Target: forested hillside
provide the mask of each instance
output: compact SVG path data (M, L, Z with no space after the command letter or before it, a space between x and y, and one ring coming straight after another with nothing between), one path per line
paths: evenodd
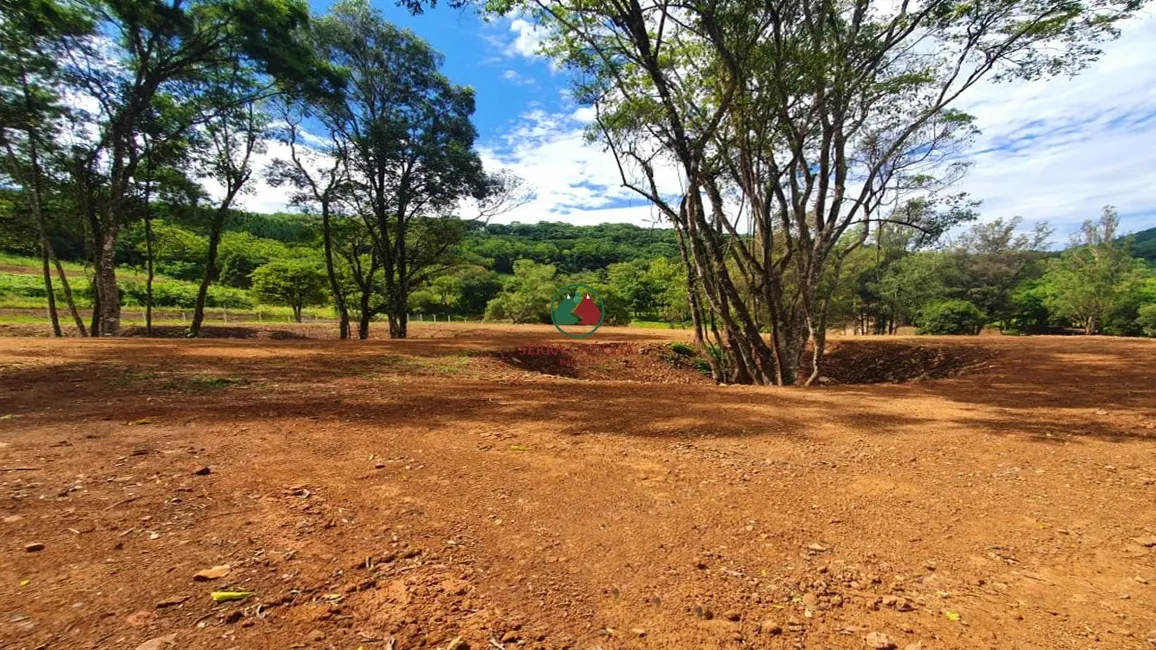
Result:
M968 333L994 325L1009 333L1040 333L1075 328L1123 336L1156 333L1156 271L1142 260L1156 244L1156 228L1118 239L1114 213L1109 211L1062 254L1050 249L1047 228L1025 233L1017 220L976 224L959 235L933 243L919 240L909 229L883 228L845 259L832 302L831 324L852 332L886 334L914 324L929 332ZM587 226L545 222L484 225L472 222L454 249L452 265L413 291L407 304L414 315L547 323L547 304L559 286L580 281L596 287L605 298L608 323L646 321L681 326L690 320L685 267L681 264L674 230L619 224ZM207 306L249 311L261 304L286 305L297 316L312 306L316 315L328 315L333 303L326 291L318 218L300 213L260 214L231 210L220 241L220 277L208 294ZM201 207L158 205L153 223L157 280L153 298L156 307L192 309L207 252L209 211ZM0 216L0 250L9 255L0 275L0 307L38 307L45 298L44 287L35 274L35 248L20 232L19 197L9 193ZM127 305L144 305L145 242L141 222L128 223L118 253L122 295ZM91 304L92 293L84 270L83 233L60 229L53 240L57 250L69 252L75 291L83 306ZM351 260L346 259L337 272L349 283ZM1099 257L1087 254L1098 246Z
M1156 227L1154 227L1134 234L1132 251L1135 256L1143 259L1152 264L1156 264Z

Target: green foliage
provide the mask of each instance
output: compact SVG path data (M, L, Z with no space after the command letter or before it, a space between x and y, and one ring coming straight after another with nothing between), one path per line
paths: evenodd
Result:
M155 268L157 272L172 278L190 281L200 280L208 250L208 239L188 229L161 219L157 219L152 222ZM147 248L143 223L137 222L126 229L120 240L122 255L128 262L139 268L143 268Z
M488 302L497 296L502 290L502 277L494 271L486 271L478 269L465 269L459 275L459 293L456 299L456 304L459 313L472 316L484 314Z
M1139 308L1136 322L1145 336L1152 337L1156 337L1156 302L1145 305Z
M153 284L153 306L158 307L174 307L184 309L191 309L195 307L198 288L198 284L193 282L161 281ZM245 291L223 286L210 286L206 296L206 306L213 308L250 309L256 307L256 301ZM135 280L128 280L119 282L123 302L128 305L145 306L147 302L146 282Z
M953 299L932 302L925 306L920 312L918 320L920 334L939 335L974 335L980 332L986 320L985 315L973 304L964 300Z
M326 290L327 280L324 271L315 264L304 260L277 260L264 265L255 270L251 275L252 292L263 301L291 306L298 322L301 321L302 307L321 304L327 300Z
M1099 332L1133 282L1137 280L1140 267L1130 256L1129 242L1117 240L1115 234L1118 224L1118 217L1114 208L1106 206L1098 223L1086 221L1079 236L1074 236L1071 247L1050 264L1044 276L1045 281L1051 289L1049 301L1051 308L1060 316L1074 321L1083 327L1087 335Z
M1052 232L1046 223L1038 224L1030 234L1015 234L1023 220L1018 217L1006 221L999 219L975 225L957 241L953 249L953 264L958 270L956 294L972 302L992 320L1001 322L1008 319L1012 312L1013 293L1018 283L1032 275L1035 268L1034 262L1043 258L1047 241Z
M546 264L552 264L563 273L598 270L619 262L645 262L657 258L677 257L678 251L674 231L670 229L648 229L628 224L604 224L596 226L579 226L563 223L540 222L536 224L491 224L468 233L463 244L463 252L467 257L484 263L497 272L507 274L512 272L513 264L517 259L527 259Z
M228 232L223 235L220 245L220 280L224 285L240 288L247 288L251 286L250 274L257 268L274 260L299 258L303 256L313 257L312 251L305 253L305 249L293 249L279 241L260 237L248 232Z
M453 263L453 250L467 227L452 215L463 198L484 199L492 187L473 144L477 133L470 119L475 109L474 89L454 84L439 71L443 58L421 38L386 21L381 12L364 0L342 0L331 7L329 13L316 21L312 43L325 60L346 74L347 82L338 100L315 105L320 120L326 124L350 172L349 190L360 197L358 213L371 236L372 253L384 276L381 309L390 316L390 336L405 336L404 323L409 305L409 292L431 281Z
M1112 307L1103 328L1105 334L1120 336L1144 336L1144 325L1141 318L1141 310L1150 305L1156 304L1156 272L1138 260L1134 260L1132 267L1126 275L1118 298Z
M682 356L692 356L697 353L694 347L688 344L680 342L673 342L668 344L668 347L676 354Z
M1051 323L1052 313L1048 306L1050 288L1042 280L1036 280L1023 283L1015 289L1011 296L1011 311L1001 332L1007 334L1043 334L1049 331Z
M910 322L925 304L945 297L947 293L945 282L946 259L941 253L922 253L902 256L888 267L880 281L875 284L875 290L890 306L892 319L901 322Z
M516 323L550 323L549 304L560 283L555 279L557 271L553 265L544 265L528 260L517 260L513 265L513 275L506 278L501 293L487 303L484 319L494 321L508 320Z
M1156 227L1139 232L1133 235L1133 244L1132 253L1137 257L1146 261L1150 264L1156 265Z

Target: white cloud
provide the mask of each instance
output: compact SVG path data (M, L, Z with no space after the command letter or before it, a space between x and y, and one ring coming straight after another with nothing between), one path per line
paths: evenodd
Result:
M523 18L516 18L511 21L509 31L515 34L515 39L506 48L506 53L511 56L518 55L530 58L542 56L541 47L546 37L547 33L544 28Z
M573 119L583 124L587 124L593 122L596 117L596 112L594 108L584 106L576 109L571 115Z
M537 81L532 77L525 76L512 69L506 69L502 74L503 79L512 83L525 86L532 85L536 85Z
M1076 77L1000 84L986 83L969 90L960 106L976 115L982 133L968 155L975 165L958 187L981 201L982 219L1021 215L1028 226L1037 221L1049 220L1061 236L1074 231L1083 220L1097 217L1103 204L1115 204L1122 215L1124 230L1137 231L1156 225L1156 67L1150 64L1151 43L1156 42L1156 15L1149 11L1123 25L1121 39L1105 44L1103 57ZM569 114L528 113L505 137L513 149L503 159L540 188L539 200L516 213L520 220L553 219L590 221L608 202L637 196L619 187L620 183L612 156L581 140L580 128L593 120L593 109L583 106ZM641 214L628 210L612 212L617 218Z
M516 125L496 142L480 150L485 166L489 169L506 168L524 178L536 194L535 200L496 219L502 222L566 221L571 223L592 224L607 222L628 222L643 225L655 223L659 214L646 200L629 188L623 187L620 172L612 154L599 145L586 142L583 129L593 118L593 109L579 108L571 113L550 113L537 109L522 115ZM659 169L661 187L677 187L677 178L671 169Z
M284 187L271 187L265 179L265 172L276 158L289 160L290 156L288 144L271 139L264 142L265 150L252 154L252 164L254 171L242 193L234 199L234 208L261 213L281 212L290 210L289 203L290 188ZM224 195L224 187L213 178L201 178L201 185L209 195L211 201L218 202Z
M981 211L985 218L1022 216L1029 222L1049 220L1061 235L1073 231L1083 220L1097 217L1103 204L1117 205L1124 230L1140 230L1156 225L1156 67L1151 65L1151 47L1156 38L1156 14L1149 12L1123 25L1120 39L1105 45L1102 58L1076 77L1007 84L987 84L974 88L961 106L975 115L983 133L970 155L975 165L960 187L983 201Z
M1058 228L1058 242L1108 203L1118 206L1125 230L1134 231L1156 226L1156 66L1150 65L1151 43L1156 42L1156 15L1150 12L1123 25L1123 37L1106 45L1104 57L1075 78L976 86L960 106L976 115L982 134L969 155L975 165L959 187L984 202L980 209L984 219L1022 215L1027 225L1046 219ZM653 223L656 216L647 201L623 186L613 156L583 139L583 128L593 120L593 109L583 106L569 112L549 113L531 105L515 125L479 149L488 169L507 168L522 176L537 193L536 200L497 219L504 222L550 220L586 223L625 221L641 224ZM509 29L519 35L508 52L533 57L542 36L531 23L516 18ZM260 184L254 193L243 198L246 209L284 209L285 191ZM662 188L676 188L678 179L670 170L659 170ZM529 78L508 69L506 79Z

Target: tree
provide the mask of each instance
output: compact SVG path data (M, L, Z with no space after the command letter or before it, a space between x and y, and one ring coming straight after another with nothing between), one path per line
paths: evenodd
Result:
M294 260L279 260L263 265L251 274L252 290L258 299L276 304L283 304L292 307L296 322L302 322L302 309L306 306L322 304L325 300L327 278L323 271L310 261Z
M1156 337L1156 303L1151 303L1140 308L1137 322L1141 328L1145 336L1152 337Z
M96 3L100 39L90 39L85 47L69 48L67 66L75 94L89 98L99 106L92 124L94 135L86 145L77 145L73 169L79 208L88 220L96 293L93 328L98 335L117 335L120 327L120 297L116 279L117 243L141 160L141 123L158 94L169 93L204 110L187 110L187 118L165 137L183 137L189 128L231 106L200 102L215 96L203 93L205 83L223 70L251 65L260 73L280 83L320 90L331 84L334 77L312 57L312 52L294 36L308 21L308 6L301 0L102 0ZM231 100L242 104L257 97Z
M267 174L273 187L288 181L296 190L290 203L307 209L315 208L320 212L322 231L322 246L330 289L339 318L339 338L344 341L350 337L350 313L345 290L338 276L334 250L334 218L340 214L350 188L347 159L331 131L328 141L311 148L300 145L300 140L307 135L300 123L311 114L308 105L289 98L281 104L281 115L284 125L279 138L289 147L290 161L275 160Z
M141 154L144 160L143 173L135 176L134 181L138 187L137 198L144 230L143 239L146 273L145 305L146 335L153 336L154 286L158 243L153 228L154 197L165 200L172 204L182 200L194 204L204 197L204 190L183 171L189 166L190 140L180 136L180 126L187 118L189 107L181 105L168 95L159 93L141 119Z
M986 317L980 309L968 301L955 299L930 302L922 308L919 315L919 333L935 335L978 335L986 321Z
M223 194L213 213L209 233L209 244L190 330L190 336L197 337L204 319L205 300L210 284L219 274L218 262L219 246L225 223L235 198L244 191L253 173L252 159L254 154L263 152L268 118L258 107L254 97L258 96L258 82L252 75L253 71L241 68L241 60L238 56L231 67L222 73L224 77L212 91L216 96L212 104L225 107L205 123L198 135L203 142L203 175L221 186Z
M77 309L67 277L53 249L45 211L45 153L62 127L62 118L68 112L58 90L66 80L58 61L64 58L66 51L90 35L93 29L92 16L77 7L52 0L0 0L0 142L5 154L5 170L11 179L20 186L36 226L42 263L42 274L54 336L62 336L49 264L55 266L68 306L81 336L86 336L86 329Z
M457 298L457 304L460 314L474 316L483 315L486 309L487 303L501 293L502 285L501 277L495 272L479 268L467 268L459 271L460 285L460 292Z
M381 306L389 320L390 338L406 337L408 293L452 266L452 248L466 231L463 222L450 216L464 197L483 199L491 187L473 148L476 132L469 119L474 110L473 90L450 83L438 70L442 58L421 39L386 22L365 0L345 0L334 5L328 15L316 22L316 36L324 58L348 74L343 101L318 106L320 119L330 131L345 162L355 212L362 218L373 245L373 257L382 274Z
M1006 322L1013 310L1012 295L1014 289L1046 254L1046 247L1052 231L1046 222L1037 224L1030 233L1015 233L1023 221L1019 216L1008 220L999 219L975 225L955 242L952 252L962 277L963 297L972 302L993 321Z
M1086 335L1098 333L1104 319L1110 314L1127 288L1128 281L1132 279L1133 263L1129 250L1130 242L1117 240L1116 235L1119 221L1117 212L1113 206L1105 206L1098 223L1085 221L1080 233L1072 237L1070 248L1049 267L1044 277L1051 289L1051 303L1058 313L1081 324Z
M975 131L970 117L951 106L982 79L1030 78L1076 70L1097 55L1096 43L1116 35L1115 23L1133 13L1140 3L1122 0L1086 4L1055 0L1008 0L980 3L939 0L898 3L815 0L694 0L679 4L609 0L490 0L490 11L522 10L536 17L548 33L543 49L579 72L574 97L596 109L594 132L616 156L624 185L651 201L675 227L690 275L690 300L703 296L702 308L719 327L706 334L724 349L731 381L788 384L819 377L830 303L841 281L841 263L884 221L935 233L972 216L967 198L946 192L963 171L957 155ZM799 372L808 341L812 350L811 376L801 379ZM703 340L704 322L693 306L697 340ZM763 323L770 324L770 341L760 334Z
M549 322L549 304L557 288L556 269L553 265L541 265L529 260L519 260L514 263L514 275L506 279L501 292L486 305L485 316L486 320L509 320L515 323L536 323Z
M945 257L941 254L927 252L905 255L887 267L880 281L874 285L874 292L887 306L889 321L888 333L893 334L900 325L911 323L923 307L933 301L944 298L947 292L944 283Z

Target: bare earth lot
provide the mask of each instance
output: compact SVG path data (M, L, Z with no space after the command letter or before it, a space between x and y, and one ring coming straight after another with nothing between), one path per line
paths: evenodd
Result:
M964 375L899 384L836 383L809 389L717 387L663 363L654 348L559 369L517 355L519 346L564 342L547 328L418 325L409 341L0 339L0 648L114 648L179 649L648 648L1156 648L1156 342L1097 338L906 339L896 344L967 359ZM644 344L686 336L681 332L605 329L596 340ZM254 591L244 602L213 603L211 591ZM225 576L196 582L194 573L223 564ZM844 354L883 344L842 341Z

